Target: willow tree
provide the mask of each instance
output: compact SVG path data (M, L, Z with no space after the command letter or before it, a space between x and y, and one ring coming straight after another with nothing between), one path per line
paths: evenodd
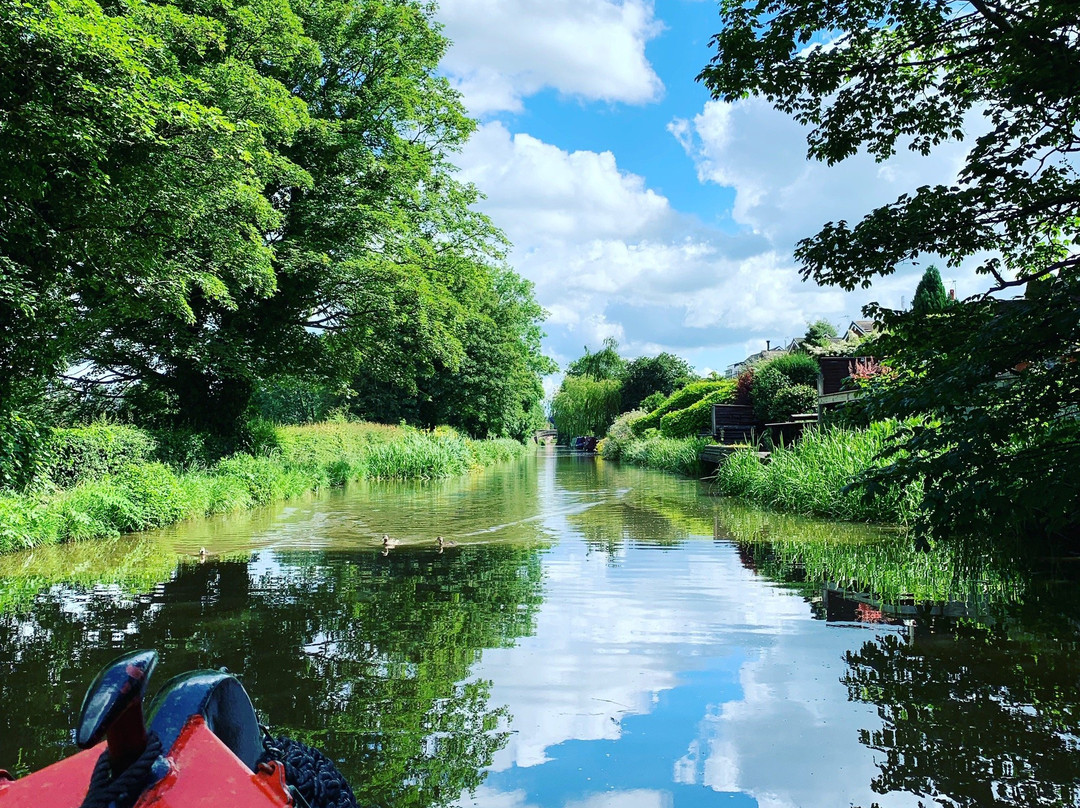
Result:
M561 438L587 435L602 436L621 411L621 383L613 379L596 379L590 376L573 376L567 375L552 401L552 418Z
M1073 361L1080 338L1080 250L1080 179L1074 157L1080 144L1080 19L1071 0L1023 0L1006 4L984 0L855 0L839 3L787 0L724 0L721 5L722 30L713 38L718 52L700 76L715 98L730 102L756 94L808 127L809 157L835 164L863 150L883 161L902 148L927 156L948 140L963 140L969 150L957 178L922 187L870 212L855 223L831 222L799 243L796 253L806 278L848 289L864 286L924 256L936 256L951 267L972 266L986 281L983 291L926 324L899 313L871 309L892 334L879 347L890 353L897 383L877 400L877 414L932 416L898 445L893 464L874 474L871 484L925 481L925 527L938 538L976 538L987 532L1076 543L1080 528L1080 477L1070 472L1080 461L1080 363ZM1029 295L1004 299L1031 287Z

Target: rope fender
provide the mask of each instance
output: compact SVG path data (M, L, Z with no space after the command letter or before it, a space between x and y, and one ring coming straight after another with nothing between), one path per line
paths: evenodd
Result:
M156 733L150 732L147 737L147 744L140 757L117 776L113 778L107 750L101 753L95 766L86 795L79 808L127 808L135 803L151 779L151 768L162 752L162 744Z
M357 803L353 792L345 778L330 759L319 750L284 736L271 739L268 735L264 743L265 751L258 762L277 761L283 763L286 783L297 792L309 808L357 808Z

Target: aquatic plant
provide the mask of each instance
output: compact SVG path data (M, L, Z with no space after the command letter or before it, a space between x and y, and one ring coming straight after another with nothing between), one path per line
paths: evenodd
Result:
M668 438L660 436L650 436L624 445L621 452L621 458L628 462L659 470L689 475L696 475L700 473L700 454L704 447L710 443L710 439L697 437L681 438Z
M852 485L861 473L881 462L878 457L896 426L894 422L881 422L861 431L831 427L807 429L799 442L790 447L781 447L772 452L769 464L762 464L755 453L749 449L733 453L718 469L714 480L717 493L734 495L771 508L844 520L907 523L912 520L921 500L921 487L911 483L901 488L883 489L868 499L862 490Z
M509 439L474 441L449 430L430 435L413 429L360 423L338 423L276 429L274 449L262 455L233 454L209 469L181 473L161 463L129 463L112 473L76 485L70 489L34 495L13 493L0 497L0 552L160 527L190 518L244 509L260 504L295 498L308 492L362 478L381 479L430 478L452 476L523 455L525 446Z

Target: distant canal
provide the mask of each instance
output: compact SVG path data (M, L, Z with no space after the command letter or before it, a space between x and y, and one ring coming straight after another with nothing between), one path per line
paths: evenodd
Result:
M963 579L939 568L926 574L956 591L934 599L889 569L888 537L861 529L769 515L706 496L696 482L541 449L536 458L459 480L357 486L272 509L139 536L0 558L0 767L24 774L73 752L73 724L85 687L99 667L124 649L157 648L163 656L156 683L188 668L225 666L242 676L264 723L325 750L350 778L362 806L478 806L487 808L659 808L666 806L1039 806L1080 805L1080 611L1075 584L1039 585ZM401 543L384 555L378 541L384 532ZM455 544L439 553L437 534Z

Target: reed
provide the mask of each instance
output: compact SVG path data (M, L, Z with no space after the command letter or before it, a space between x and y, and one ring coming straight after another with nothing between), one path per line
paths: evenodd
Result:
M634 464L659 470L689 475L698 475L701 469L700 454L710 440L706 438L691 437L687 438L667 438L659 436L652 436L625 444L621 448L621 459Z
M907 524L913 519L921 500L921 488L916 484L882 491L869 498L854 483L862 472L880 463L879 457L896 425L883 421L863 430L851 430L835 427L807 430L796 445L774 449L767 465L761 464L752 450L734 453L716 472L715 486L718 493L735 496L776 509L848 521L881 522Z
M276 501L292 499L314 490L359 479L425 479L463 474L471 470L523 456L526 446L511 440L475 441L448 430L425 433L407 428L358 423L339 423L279 428L264 455L234 454L208 469L182 473L162 463L130 463L116 471L66 489L30 494L0 493L0 553L76 540L98 538L160 527L186 519L239 510Z

